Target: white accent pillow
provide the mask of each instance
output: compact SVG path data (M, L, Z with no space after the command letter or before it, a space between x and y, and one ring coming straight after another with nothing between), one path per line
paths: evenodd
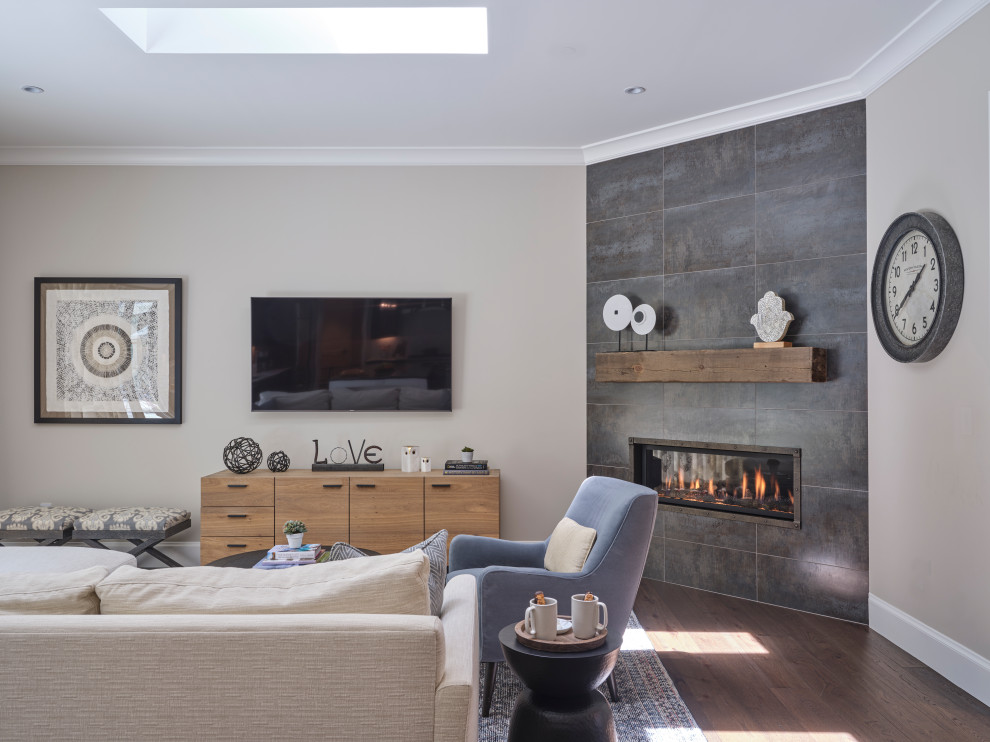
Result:
M582 526L568 517L564 517L555 528L550 537L544 560L544 565L547 570L555 572L572 573L581 571L595 541L597 533L593 528Z
M93 566L82 570L59 573L23 573L9 572L0 574L0 614L50 614L83 615L100 613L100 604L94 587L109 574L108 568L101 566Z
M260 570L203 566L178 569L149 570L121 567L97 586L103 614L303 614L332 613L397 614L430 615L429 560L421 550L415 552L301 566L280 570Z

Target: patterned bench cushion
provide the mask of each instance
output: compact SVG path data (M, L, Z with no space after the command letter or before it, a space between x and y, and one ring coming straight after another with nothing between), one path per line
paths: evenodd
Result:
M190 511L182 509L159 507L120 507L91 511L76 518L74 526L76 535L86 531L103 532L109 531L132 532L164 531L175 525L190 519Z
M93 512L88 508L65 506L26 506L10 509L0 510L0 531L61 531L72 526L75 520Z

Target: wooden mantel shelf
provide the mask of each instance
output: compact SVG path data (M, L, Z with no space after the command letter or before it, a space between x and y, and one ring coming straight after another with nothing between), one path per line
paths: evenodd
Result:
M790 347L786 348L758 348L746 349L608 352L596 354L596 366L595 381L600 382L774 382L801 383L826 381L826 349L810 347Z

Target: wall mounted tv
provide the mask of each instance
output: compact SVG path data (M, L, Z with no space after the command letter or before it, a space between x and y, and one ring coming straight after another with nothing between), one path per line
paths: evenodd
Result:
M252 348L252 410L414 411L451 410L452 345L451 340L452 298L322 298L252 297L251 302Z

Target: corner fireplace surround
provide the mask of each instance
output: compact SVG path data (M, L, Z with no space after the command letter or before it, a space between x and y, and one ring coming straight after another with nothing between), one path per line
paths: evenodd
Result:
M800 528L801 478L801 449L629 437L630 459L634 482L657 490L659 506L665 509L699 511L713 517L754 522L790 528Z

